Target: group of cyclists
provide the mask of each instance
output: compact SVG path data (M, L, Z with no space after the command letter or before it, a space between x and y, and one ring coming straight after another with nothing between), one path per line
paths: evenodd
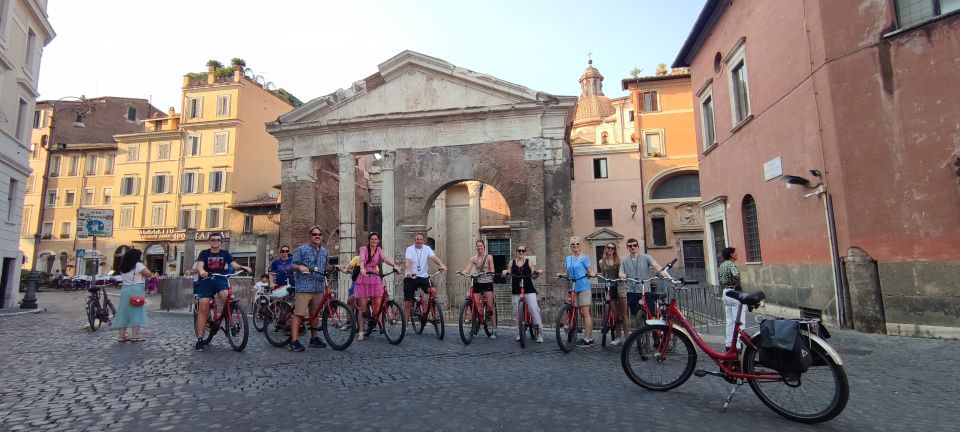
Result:
M317 308L327 282L327 272L335 270L354 274L347 304L364 312L371 301L374 310L379 310L384 288L380 266L386 264L403 273L403 314L409 317L417 289L427 294L432 288L427 267L431 261L443 272L448 268L427 243L424 233L415 233L414 244L406 248L403 267L398 266L382 248L379 234L370 232L367 244L359 248L358 255L346 265L330 265L328 251L324 246L324 232L320 226L314 225L308 229L310 240L293 251L286 245L279 249L279 258L271 262L268 277L270 290L292 285L295 291L290 350L298 353L306 349L298 340L301 322ZM196 350L204 350L203 327L208 318L210 299L217 295L226 302L227 278L207 276L211 274L227 275L231 266L252 273L252 269L235 261L228 251L221 248L222 235L215 233L209 236L210 247L199 254L192 270L200 278L194 285L194 292L200 299L196 325L197 335ZM576 305L584 318L584 336L575 343L577 347L593 346L591 314L592 297L588 278L597 277L598 273L591 270L590 258L581 252L580 237L572 237L569 244L570 254L565 259L566 277L572 281L572 289L576 294ZM639 243L634 237L625 242L629 252L621 258L614 243L605 244L603 257L599 259L599 273L608 279L649 279L652 272L662 275L663 269L651 255L640 252ZM543 343L542 322L533 280L543 274L527 256L525 246L519 245L509 267L501 272L502 276L511 278L512 301L515 314L522 291L533 319L536 342ZM483 240L475 243L476 255L472 256L460 274L477 271L474 287L474 302L484 301L489 312L486 318L493 328L489 335L490 339L497 339L496 309L493 292L494 260L487 252ZM619 345L626 334L628 309L634 318L639 310L643 287L635 282L611 285L611 309L616 315L617 326L613 330L613 345ZM308 322L311 334L308 346L321 348L326 345L318 336L318 321ZM363 340L365 319L359 319L359 340Z

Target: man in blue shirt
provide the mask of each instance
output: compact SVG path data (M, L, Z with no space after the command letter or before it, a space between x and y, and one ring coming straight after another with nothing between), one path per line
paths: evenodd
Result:
M288 285L292 263L292 258L290 255L290 249L286 244L279 249L280 257L272 261L269 272L270 278L270 288L274 289Z
M301 352L305 350L304 346L298 340L300 323L321 306L320 301L326 286L326 278L324 274L328 268L328 250L322 246L324 242L324 233L319 226L315 225L309 228L310 243L302 245L296 250L293 256L291 269L302 273L296 278L295 306L291 329L292 343L288 346L291 351ZM326 346L318 336L319 317L310 322L311 337L309 341L309 346L321 348Z
M200 278L194 285L194 294L200 297L195 326L197 337L197 341L195 345L195 350L200 351L204 349L203 335L209 312L211 299L215 296L219 296L222 303L227 301L226 291L229 287L227 277L210 276L214 275L225 275L229 273L229 266L243 269L252 274L252 269L237 262L227 250L221 248L223 237L219 232L209 234L208 240L211 248L201 251L196 260L193 270L198 273Z

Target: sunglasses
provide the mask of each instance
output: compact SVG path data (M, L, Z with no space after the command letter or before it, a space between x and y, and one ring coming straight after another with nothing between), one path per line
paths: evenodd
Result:
M290 251L286 249L284 249L279 251L282 253L289 253Z
M571 243L570 246L580 246L580 243Z
M518 249L517 252L520 253L524 253L527 251L524 249Z
M637 244L628 244L627 247L634 248L640 246Z
M606 246L606 249L610 250L614 250L616 249L615 246Z
M323 234L321 233L310 233L311 237L323 237Z
M220 239L209 239L209 242L222 242L222 240Z

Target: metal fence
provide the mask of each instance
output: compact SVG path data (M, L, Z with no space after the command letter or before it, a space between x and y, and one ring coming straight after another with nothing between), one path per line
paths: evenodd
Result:
M167 310L184 309L188 309L192 307L194 302L193 293L193 279L186 277L160 277L159 291L161 298L161 309ZM234 296L239 299L243 308L249 313L251 309L252 302L254 298L253 281L253 277L238 277L230 279L230 285L233 291Z

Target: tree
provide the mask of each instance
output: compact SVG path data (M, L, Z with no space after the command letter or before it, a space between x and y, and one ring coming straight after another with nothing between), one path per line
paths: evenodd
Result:
M222 63L217 60L213 59L207 61L206 65L208 68L221 69L224 67Z
M243 59L235 57L230 60L231 66L237 67L235 66L246 67L246 63Z
M641 72L642 74L642 69L640 69L636 67L634 67L630 72L630 73L634 78L638 78L640 74Z
M661 63L657 65L656 76L662 76L667 75L667 66L665 63Z

